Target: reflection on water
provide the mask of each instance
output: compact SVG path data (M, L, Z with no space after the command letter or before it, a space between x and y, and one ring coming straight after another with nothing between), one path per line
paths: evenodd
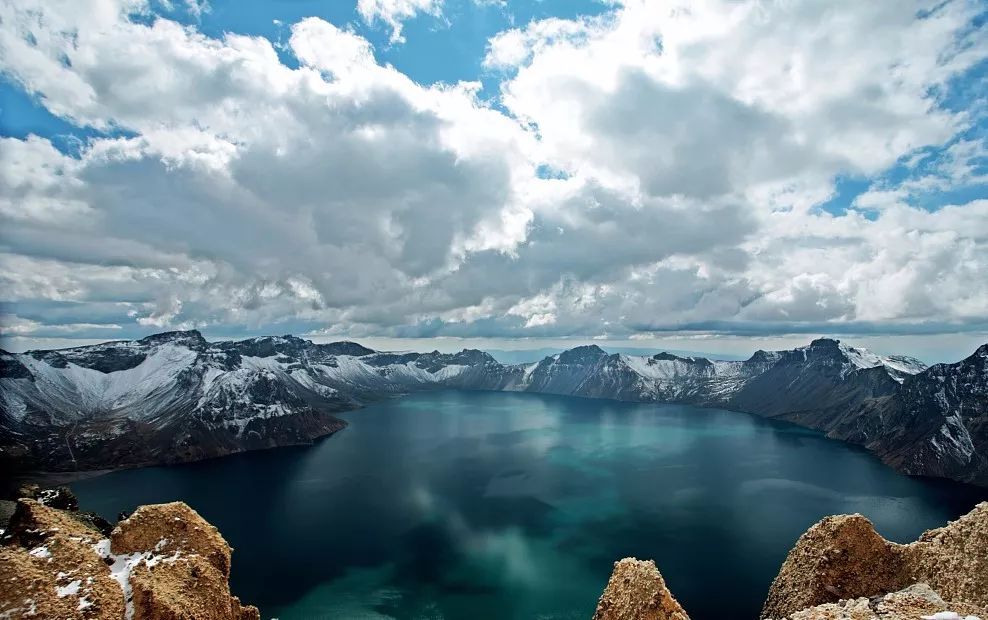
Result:
M826 439L813 432L736 413L669 405L640 405L549 396L451 391L416 395L344 415L351 427L313 447L254 453L180 467L125 471L75 484L83 505L109 516L143 503L184 499L218 527L235 548L232 582L235 593L260 607L265 618L589 618L615 559L627 556L655 559L670 585L694 618L756 618L767 587L795 539L822 515L859 511L873 520L882 534L901 542L966 512L988 492L959 485L912 479L896 474L862 451Z

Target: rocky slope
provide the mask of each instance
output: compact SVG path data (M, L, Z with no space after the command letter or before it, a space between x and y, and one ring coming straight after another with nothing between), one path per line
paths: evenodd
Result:
M34 499L20 499L0 549L0 618L37 618L129 620L174 620L191 617L201 620L259 620L258 608L243 604L228 591L232 551L217 530L182 502L141 507L111 530L104 521L104 528L73 511L58 509Z
M345 426L330 414L412 391L445 387L481 390L511 390L646 402L675 402L720 407L781 419L821 430L833 437L864 445L902 471L988 484L987 345L963 362L925 367L919 360L900 356L882 356L829 339L819 339L797 349L773 352L759 351L746 361L725 361L660 353L651 357L611 354L596 346L578 347L527 365L503 365L482 351L466 350L454 354L377 352L352 342L317 344L290 336L209 343L196 331L163 333L143 339L53 351L34 351L22 354L0 353L0 456L44 470L80 470L152 463L186 461L253 449L305 443Z
M983 345L971 356L956 364L938 364L904 382L901 390L882 402L874 403L868 414L885 422L873 436L860 441L877 453L888 463L906 473L931 475L984 484L988 478L988 345Z
M981 503L967 515L941 528L926 532L916 542L905 545L891 543L880 536L869 521L860 515L842 515L825 518L806 532L792 549L770 589L761 617L779 620L961 620L967 618L988 618L988 503ZM598 604L594 620L688 620L686 613L666 586L654 563L628 558L616 563L613 574ZM711 591L716 593L716 584L711 584Z

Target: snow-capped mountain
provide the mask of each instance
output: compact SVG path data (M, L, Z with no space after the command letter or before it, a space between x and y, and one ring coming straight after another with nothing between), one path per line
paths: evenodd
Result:
M136 341L122 341L71 349L0 354L0 441L7 446L6 452L27 456L38 466L48 469L68 469L193 460L251 449L303 443L343 428L343 422L326 414L355 408L377 399L438 385L455 385L467 379L471 386L500 389L502 367L480 351L465 351L455 355L377 353L350 341L321 345L290 336L209 343L196 331L163 333Z
M937 365L926 371L920 361L902 356L881 356L825 338L789 351L757 352L746 361L724 361L662 353L648 357L609 353L596 346L577 347L528 365L504 365L482 351L466 350L453 354L374 351L353 342L318 344L291 336L255 338L241 341L207 342L197 331L163 333L138 340L59 350L0 354L0 442L4 451L45 469L78 469L191 460L257 448L304 443L345 426L330 414L413 391L442 388L525 391L646 402L679 402L721 407L784 419L829 432L832 436L865 445L905 471L954 477L984 454L984 432L985 359L976 355L957 365ZM938 391L927 385L935 375L951 386ZM909 433L929 426L925 444Z
M988 343L969 357L955 364L937 364L905 380L901 389L886 401L874 404L875 411L885 422L880 432L867 445L891 465L907 473L943 477L988 485Z

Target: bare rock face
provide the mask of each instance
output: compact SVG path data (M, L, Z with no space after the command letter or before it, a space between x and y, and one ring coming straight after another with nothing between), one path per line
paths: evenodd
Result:
M905 551L911 575L915 581L925 581L945 598L988 608L988 502L981 502L969 513L941 528L926 531L916 542L906 546Z
M917 620L923 618L942 618L946 616L961 619L984 612L977 607L961 603L948 603L925 583L919 583L897 592L871 598L864 597L820 605L794 613L785 620Z
M976 608L984 616L988 610L988 503L981 503L967 515L943 527L924 533L917 542L903 546L887 541L876 532L871 522L860 515L843 515L825 518L806 532L792 549L772 585L762 612L762 618L796 618L795 614L801 610L844 600L847 605L853 604L853 599L874 597L901 590L913 584L926 583L941 597L958 605Z
M977 505L970 513L943 527L925 532L916 542L904 545L889 542L876 532L871 522L861 515L828 516L809 529L790 552L770 590L761 615L768 620L988 620L988 502ZM627 558L616 563L593 620L689 620L688 615L671 594L653 562ZM711 595L717 596L717 584L710 584Z
M834 601L897 591L909 585L903 559L893 543L888 542L876 532L871 522L863 516L856 514L826 517L803 534L789 554L772 585L762 611L762 617L784 617L796 611Z
M688 616L676 599L672 596L653 560L643 561L631 557L615 562L613 571L606 588L598 603L593 620L689 620Z
M117 526L108 538L93 525L69 511L48 507L32 499L21 499L0 552L0 617L17 618L21 617L144 620L257 620L260 614L254 606L244 606L229 592L230 548L213 526L182 502L142 507Z
M232 551L215 526L211 525L196 512L183 502L139 506L128 518L121 521L111 534L113 554L129 554L154 548L158 554L169 555L175 553L195 554L204 558L225 578L229 578Z
M124 618L125 602L123 590L113 577L97 547L104 535L66 511L47 507L33 499L22 499L18 503L10 524L9 533L0 549L0 618Z

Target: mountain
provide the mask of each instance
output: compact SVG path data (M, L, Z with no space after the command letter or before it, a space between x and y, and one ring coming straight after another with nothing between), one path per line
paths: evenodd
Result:
M241 341L208 343L197 331L160 333L137 341L123 341L56 351L32 351L22 354L0 352L0 440L5 452L44 470L86 469L195 460L247 450L305 443L344 428L344 422L327 414L352 409L375 400L438 384L457 385L459 374L474 387L502 389L502 367L481 351L466 351L456 354L380 354L352 342L317 344L291 336L255 338Z
M505 365L479 349L453 353L377 352L352 342L318 344L291 336L255 338L241 341L208 342L196 331L162 333L143 339L52 351L0 352L0 453L45 470L87 469L193 460L253 449L305 443L345 427L331 414L418 390L445 388L520 391L644 402L674 402L724 408L785 420L827 432L832 437L863 445L903 472L959 479L988 485L985 347L963 362L926 367L921 361L901 356L882 356L829 339L818 339L803 347L782 351L758 351L746 360L719 360L662 353L647 357L607 352L595 345L580 346L525 365Z
M872 411L867 414L885 421L876 435L864 443L892 466L907 473L949 478L988 485L988 345L983 345L974 354L956 364L937 364L916 375L907 378L900 389L888 399L871 404Z
M483 349L499 362L507 365L530 364L562 352L566 349L558 348L542 347L544 348L511 350L499 349ZM618 353L640 357L647 357L660 351L654 348L632 347L619 347L608 345L606 350L611 353ZM679 350L667 350L666 352L686 357L710 355L693 351ZM741 360L745 357L728 354L718 353L715 358L725 360Z

